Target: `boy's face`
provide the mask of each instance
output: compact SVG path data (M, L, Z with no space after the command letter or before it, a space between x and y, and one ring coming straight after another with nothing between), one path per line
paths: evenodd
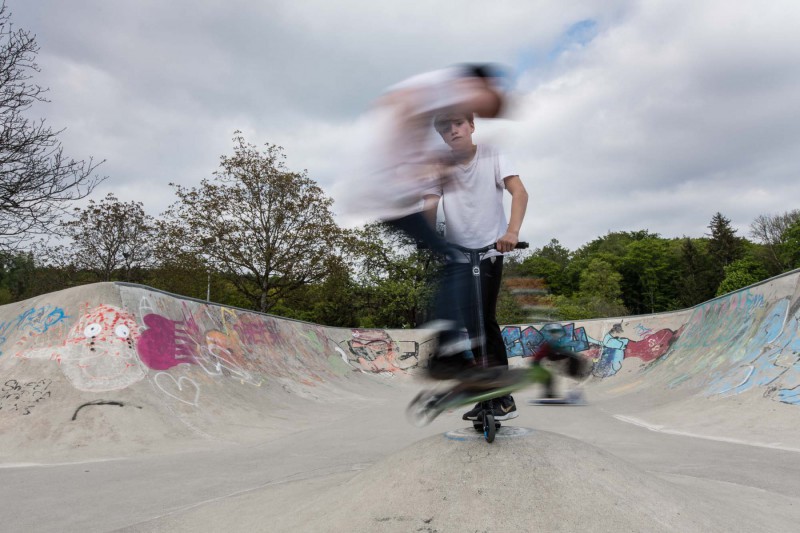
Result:
M470 122L467 118L461 115L446 116L442 119L437 120L436 129L446 143L454 150L465 150L471 148L473 144L472 139L472 135L474 131L474 123Z

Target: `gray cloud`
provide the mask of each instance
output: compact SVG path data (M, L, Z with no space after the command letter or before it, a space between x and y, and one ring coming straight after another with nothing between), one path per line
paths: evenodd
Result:
M512 153L532 198L522 235L539 247L555 236L571 249L610 230L648 229L666 236L702 236L713 213L721 210L744 235L755 216L798 208L797 181L800 101L795 95L800 75L800 43L795 30L800 8L791 2L632 2L543 2L490 4L480 1L410 2L397 3L308 1L304 2L170 2L134 0L69 2L9 0L15 23L38 34L42 72L36 81L50 88L51 103L35 109L55 127L66 127L64 146L73 157L94 156L107 159L102 171L111 177L97 195L113 190L120 198L141 200L156 215L174 200L168 181L193 186L216 170L220 155L230 152L232 131L240 128L254 144L268 142L285 146L289 168L306 169L340 205L351 191L352 161L371 133L358 121L369 102L387 86L411 74L460 61L490 60L527 68L520 78L519 112L516 121L478 125L479 138L502 139ZM591 32L573 36L567 31L580 21L589 21ZM357 214L342 212L342 223L359 223Z

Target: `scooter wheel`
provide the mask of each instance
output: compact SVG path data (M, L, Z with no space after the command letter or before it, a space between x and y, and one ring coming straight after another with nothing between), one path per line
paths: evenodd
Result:
M492 443L495 438L497 428L496 427L494 418L493 414L487 413L484 419L484 435L485 439L488 443Z

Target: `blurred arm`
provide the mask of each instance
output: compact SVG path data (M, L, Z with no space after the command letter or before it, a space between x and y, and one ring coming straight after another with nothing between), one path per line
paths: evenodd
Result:
M423 201L424 199L423 208L423 213L426 219L432 228L436 229L436 220L438 208L440 197L435 195L425 195Z

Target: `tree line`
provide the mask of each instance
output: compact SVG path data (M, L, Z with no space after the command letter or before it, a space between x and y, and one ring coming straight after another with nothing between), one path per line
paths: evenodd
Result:
M664 238L647 230L609 233L595 239L574 251L567 250L555 239L534 252L519 265L518 270L522 275L544 278L559 316L566 319L580 319L671 311L693 306L715 297L800 267L800 209L776 215L759 215L750 225L750 239L738 235L728 218L718 212L713 215L708 226L709 232L701 237Z
M102 281L127 281L213 302L335 326L354 327L412 327L427 321L440 263L437 257L382 224L372 223L356 229L345 229L336 224L332 200L307 173L288 170L282 147L269 144L255 146L235 131L232 154L221 155L219 168L194 188L172 184L176 200L159 217L148 215L142 202L121 201L112 193L81 208L69 208L78 200L87 199L103 180L92 157L75 160L64 155L56 130L28 117L33 103L44 102L46 90L33 83L38 49L33 35L12 25L7 7L1 4L0 15L0 305L83 284ZM647 230L608 233L571 252L554 239L540 249L508 258L506 275L543 279L550 292L549 301L562 320L666 311L694 305L720 294L800 266L800 210L758 217L751 225L751 240L737 235L726 216L716 212L704 237L664 238ZM508 291L502 291L497 313L503 323L525 322L525 311Z

